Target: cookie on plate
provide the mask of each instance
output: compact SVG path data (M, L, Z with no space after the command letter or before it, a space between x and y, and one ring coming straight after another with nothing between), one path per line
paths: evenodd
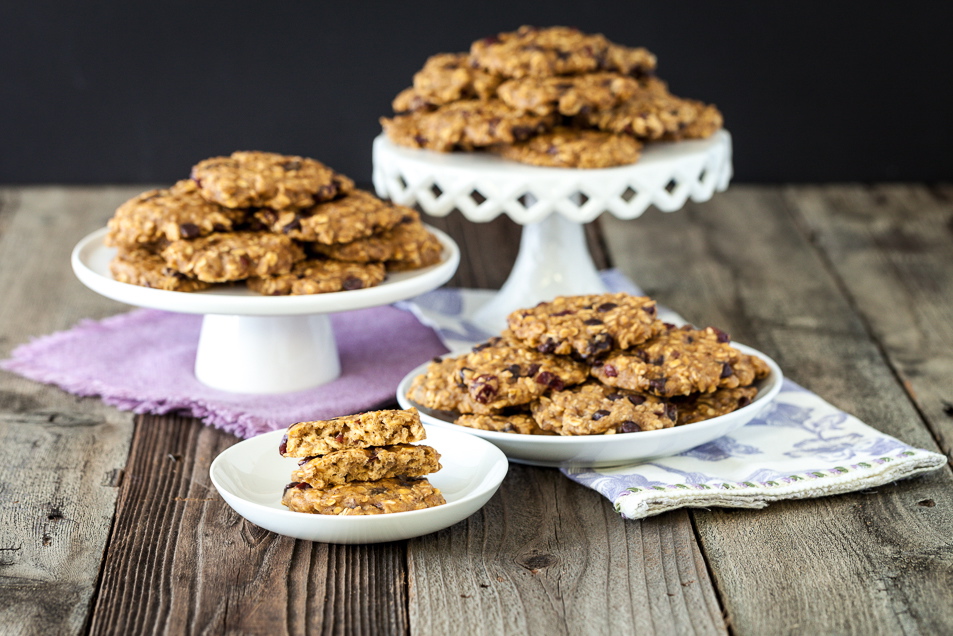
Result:
M541 166L590 169L610 167L635 163L641 154L642 144L632 136L615 134L604 131L558 127L551 132L539 134L523 142L493 146L489 150L505 158L528 164Z
M291 425L279 446L279 453L286 457L313 457L344 449L412 443L423 440L426 434L416 408L405 410L397 409L373 411L323 420L299 422Z
M653 91L642 92L612 108L603 110L580 113L579 119L587 125L610 132L631 135L644 140L659 140L666 136L675 134L689 126L698 116L700 112L695 101Z
M285 236L268 233L242 231L213 234L192 240L180 240L172 242L162 250L161 255L170 267L184 274L206 282L225 282L243 280L253 276L265 276L288 273L295 263L305 257L302 248Z
M750 385L769 374L770 370L766 363L758 357L745 354L731 346L729 336L716 328L696 329L690 326L677 328L669 324L665 331L651 340L626 351L614 352L591 368L592 375L608 385L669 397L694 393L710 393L720 388L732 388Z
M294 482L308 484L315 488L320 489L355 481L362 481L366 482L401 477L419 477L439 471L441 467L439 462L440 454L429 445L397 444L388 446L339 450L324 455L302 460L298 468L292 472L291 477Z
M471 414L461 414L454 422L455 424L481 430L496 432L530 435L554 435L553 431L542 430L530 414L519 413L511 415Z
M674 427L677 417L675 407L658 397L610 387L594 381L589 382L544 396L532 406L533 417L541 428L563 435L584 435L628 433Z
M380 263L358 263L321 259L310 259L295 263L289 273L268 276L247 278L246 284L251 290L266 296L291 295L308 295L360 289L377 286L387 277L384 265Z
M210 288L212 284L191 278L169 267L165 260L157 254L144 248L137 248L130 250L120 249L115 257L110 263L109 267L114 279L121 282L157 289L172 291L189 292L199 291Z
M531 113L522 113L508 106L499 99L481 100L469 99L445 104L431 111L418 111L389 118L381 118L381 123L387 136L397 145L446 152L459 148L470 149L501 143L512 143L521 141L552 128L556 121L555 114L539 115Z
M350 179L313 159L259 151L237 151L226 157L214 157L201 161L193 167L191 175L205 198L229 208L267 207L272 209L301 208L312 206L316 203L329 200L351 191L355 185Z
M191 239L219 232L230 231L246 218L246 211L230 209L206 200L199 194L197 185L191 179L179 181L170 188L147 191L123 203L115 212L108 222L108 231L104 240L105 245L130 248L183 239Z
M576 296L561 296L533 307L512 312L507 319L509 327L515 337L525 345L541 352L576 356L586 360L596 359L615 349L625 349L641 343L664 331L665 327L657 318L656 302L650 298L635 296L624 293Z
M602 34L586 34L574 28L558 26L543 28L522 25L517 31L500 33L473 42L469 53L474 63L492 73L512 78L577 74L588 73L599 70L610 43Z
M391 271L399 271L422 268L440 262L443 249L441 242L422 224L418 213L412 209L398 206L405 213L399 223L389 229L374 235L347 243L327 245L318 243L310 244L309 248L318 253L337 260L360 263L377 262L387 262L387 269Z
M499 76L491 74L473 65L467 53L441 53L429 57L421 70L413 76L413 88L416 93L432 104L439 105L463 99L489 99L493 97L497 87L503 79Z
M380 199L367 191L357 190L345 196L304 209L278 211L264 208L255 213L255 218L276 233L283 234L295 240L327 244L346 243L369 236L392 227L403 219L409 209Z
M694 393L687 396L681 396L670 398L670 402L676 406L677 412L677 420L676 425L685 425L706 420L733 412L751 403L758 393L758 389L753 386L730 388L721 388L709 393Z
M510 79L500 85L497 90L500 99L506 104L516 110L544 115L556 112L566 116L573 116L583 112L609 109L630 98L640 91L640 83L632 77L615 73L599 72L582 75L570 76L529 76L517 79Z
M349 482L326 489L312 488L309 484L300 482L288 484L282 497L282 504L296 512L342 516L384 514L424 509L445 504L444 496L426 479L416 479L399 477L372 481Z

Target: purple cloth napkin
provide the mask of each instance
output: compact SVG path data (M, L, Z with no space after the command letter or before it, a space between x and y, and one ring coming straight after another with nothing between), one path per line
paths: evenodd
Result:
M162 414L177 412L203 419L207 423L246 438L300 421L322 419L372 409L394 400L396 387L402 378L416 366L447 351L431 328L424 326L410 313L390 306L383 306L331 315L342 367L342 376L329 384L299 392L275 395L249 395L224 392L204 386L194 377L194 365L202 316L142 309L96 321L86 319L72 329L44 336L19 347L0 366L33 380L57 385L68 392L84 396L100 396L105 403L133 412Z

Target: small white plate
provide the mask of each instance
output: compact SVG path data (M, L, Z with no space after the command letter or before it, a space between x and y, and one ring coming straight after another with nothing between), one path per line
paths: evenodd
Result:
M277 449L286 430L273 431L241 442L223 451L212 463L210 469L211 480L226 502L239 514L256 525L276 533L299 539L341 544L372 543L400 540L435 532L465 519L482 507L497 490L508 469L506 457L493 445L460 432L425 425L427 439L421 443L434 447L441 455L441 470L426 477L442 493L448 503L437 507L414 511L377 515L335 516L292 512L280 503L284 488L291 480L290 474L298 465L298 459L281 457Z
M109 265L117 250L104 245L103 240L108 230L103 228L84 237L74 248L71 259L73 269L80 281L94 291L108 298L133 305L182 313L266 316L287 316L332 313L388 304L418 295L436 288L450 279L456 271L460 258L459 248L449 236L434 227L426 226L440 241L443 247L441 262L425 268L403 272L390 272L384 282L374 287L330 293L299 296L262 296L242 286L220 286L209 290L187 293L150 288L120 282L113 279Z
M556 467L608 467L637 463L680 453L718 438L744 425L762 413L781 388L783 376L779 367L772 359L749 347L732 342L734 347L747 354L756 355L765 361L771 369L770 375L758 383L759 392L751 404L731 413L693 424L665 429L625 434L582 436L547 436L492 432L460 426L447 419L445 414L424 408L410 401L406 396L411 381L427 367L425 363L411 372L399 383L397 399L402 408L417 407L425 424L450 430L463 431L491 442L501 449L511 461L530 465Z

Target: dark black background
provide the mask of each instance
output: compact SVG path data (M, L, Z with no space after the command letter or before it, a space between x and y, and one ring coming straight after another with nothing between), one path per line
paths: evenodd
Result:
M427 57L436 52L465 50L472 40L524 24L563 24L603 33L617 42L648 47L659 57L659 73L675 93L717 103L734 138L736 182L941 181L953 179L953 36L953 4L937 2L564 2L489 1L481 2L133 2L122 2L5 2L0 5L0 183L100 183L171 182L184 176L198 159L239 149L257 149L314 156L364 183L371 179L370 145L393 96L406 86Z

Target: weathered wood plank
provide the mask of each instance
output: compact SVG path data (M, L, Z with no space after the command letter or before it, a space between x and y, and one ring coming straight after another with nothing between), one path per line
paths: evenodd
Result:
M909 185L881 185L869 187L859 186L785 188L784 198L812 236L842 282L850 298L903 381L945 453L953 458L953 187L941 186L933 189Z
M51 386L35 383L0 370L0 632L30 634L66 634L82 632L87 619L113 517L117 489L132 430L132 417L101 404L97 399L79 399ZM72 246L87 233L101 226L116 204L129 196L128 189L96 188L4 188L0 190L0 288L4 300L0 305L0 357L7 358L12 349L30 338L70 327L81 318L105 316L123 308L89 291L74 278L68 261Z
M566 479L557 470L513 465L499 493L478 514L442 532L413 540L410 545L411 621L413 634L496 634L725 633L724 622L686 513L678 513L640 522L623 522L603 497Z
M616 263L661 302L677 309L693 322L724 327L737 339L772 355L793 379L878 428L917 446L936 449L932 436L854 309L840 290L824 259L800 232L782 196L773 188L735 186L704 205L691 205L671 215L651 213L633 223L603 218L607 240ZM731 626L738 634L949 632L953 626L951 581L953 577L953 480L948 469L931 475L867 492L822 499L774 504L762 511L697 511L692 513Z
M295 540L268 532L242 519L219 497L207 474L213 458L239 439L189 418L141 416L120 490L115 527L106 557L91 629L96 634L163 633L251 633L255 634L344 633L401 634L407 631L403 543L357 546L337 546Z

